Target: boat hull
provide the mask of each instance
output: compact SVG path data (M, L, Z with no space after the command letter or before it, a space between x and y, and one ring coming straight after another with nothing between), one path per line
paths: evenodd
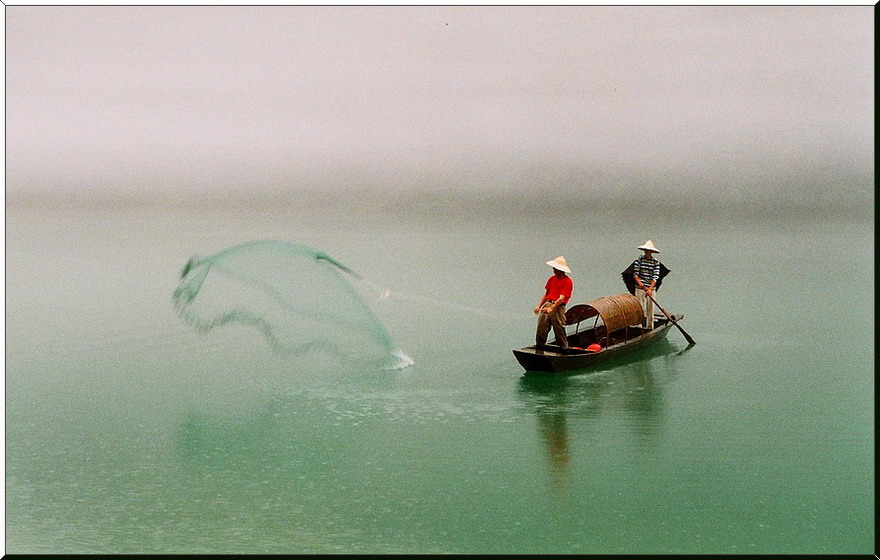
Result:
M629 355L664 339L673 325L673 323L664 318L662 322L658 321L654 329L611 345L598 352L589 352L572 348L567 349L552 344L539 348L531 346L513 350L515 357L527 373L538 374L554 374L576 372ZM682 315L673 315L677 322Z

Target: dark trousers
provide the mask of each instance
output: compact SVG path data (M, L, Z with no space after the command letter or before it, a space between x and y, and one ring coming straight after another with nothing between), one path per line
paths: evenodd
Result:
M542 309L539 313L536 334L536 345L539 347L545 345L551 326L555 334L557 343L564 348L568 348L568 343L565 331L565 304L559 306L551 313L545 313ZM545 302L544 307L552 305L552 302Z

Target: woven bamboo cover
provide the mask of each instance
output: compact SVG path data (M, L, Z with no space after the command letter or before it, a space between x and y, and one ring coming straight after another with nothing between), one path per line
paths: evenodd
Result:
M609 333L629 325L640 324L644 317L644 311L639 299L629 293L610 296L605 296L584 304L575 305L566 312L566 324L573 324L599 314Z

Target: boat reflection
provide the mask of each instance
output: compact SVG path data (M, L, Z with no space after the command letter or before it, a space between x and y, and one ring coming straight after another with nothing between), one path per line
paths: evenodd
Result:
M598 384L587 383L575 385L566 378L523 377L520 382L520 396L529 403L536 416L540 434L544 443L552 485L556 489L568 488L572 456L571 432L568 418L573 415L588 416L598 411L598 396L600 389Z
M663 387L675 378L674 362L684 351L674 352L674 346L668 341L661 341L657 345L627 359L589 370L580 375L522 375L518 385L518 399L534 413L537 420L539 433L544 444L551 483L556 490L563 491L570 485L570 473L578 455L602 448L603 433L600 424L610 423L622 430L619 444L633 446L643 450L653 447L662 428L665 409Z

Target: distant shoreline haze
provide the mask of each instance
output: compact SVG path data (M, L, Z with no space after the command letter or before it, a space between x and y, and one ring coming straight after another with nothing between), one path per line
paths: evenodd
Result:
M662 214L687 219L687 213L699 213L701 217L734 218L783 218L873 220L874 214L873 182L870 189L859 186L831 189L801 187L799 197L788 196L785 192L769 188L762 192L720 191L708 196L684 192L635 193L626 191L603 193L572 189L549 189L508 193L498 190L467 190L387 191L365 188L346 190L289 189L195 191L162 189L150 190L106 190L59 191L34 189L23 191L6 189L6 211L16 208L45 209L131 209L161 207L217 209L250 208L261 212L308 206L317 209L353 211L365 214L392 214L417 216L439 213L453 217L494 217L504 219L545 214L570 219L595 213L606 213L623 217Z

